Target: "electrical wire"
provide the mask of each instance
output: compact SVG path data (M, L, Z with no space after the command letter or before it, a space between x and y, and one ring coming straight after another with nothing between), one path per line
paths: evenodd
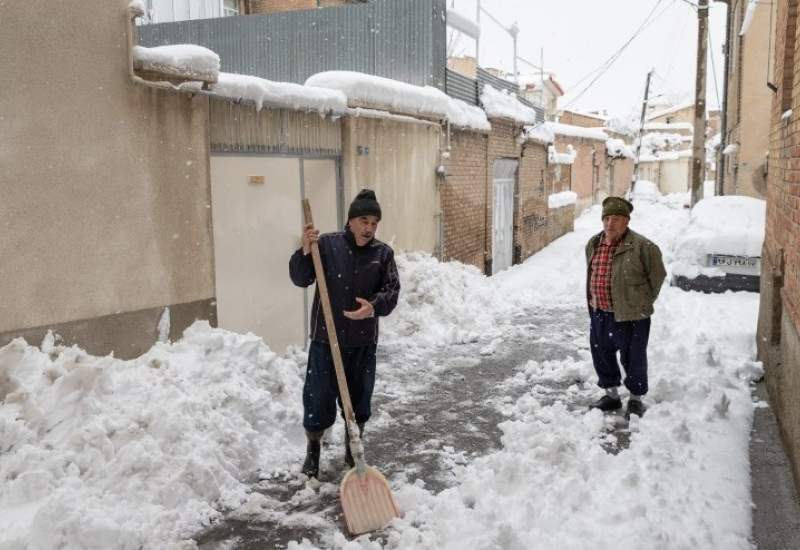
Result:
M603 76L619 58L627 48L641 33L645 28L657 20L674 2L668 5L660 12L654 16L653 15L663 0L658 0L645 19L636 30L632 36L607 60L597 69L588 75L588 76L600 70L600 72L590 81L588 85L575 96L563 109L569 108L589 90L599 78ZM580 83L588 77L585 77L577 82Z

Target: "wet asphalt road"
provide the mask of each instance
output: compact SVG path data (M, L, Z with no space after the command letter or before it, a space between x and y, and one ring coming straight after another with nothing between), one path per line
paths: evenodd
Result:
M401 349L379 348L378 363L424 362L428 376L424 391L411 398L398 399L376 390L373 410L380 410L392 417L391 427L368 423L365 444L367 462L377 467L391 482L393 478L413 483L417 479L423 480L427 490L437 493L456 483L451 468L454 458L466 462L500 448L502 434L497 425L507 419L496 406L503 402L512 403L531 388L509 382L519 368L530 360L543 361L578 357L578 348L588 345L588 321L585 310L562 309L527 312L519 316L492 354L482 355L486 342L452 346L434 351L424 357L408 357ZM330 543L332 530L346 532L338 497L338 486L344 471L341 441L330 441L324 446L320 483L312 482L315 493L305 488L305 476L295 477L284 472L256 483L254 489L269 499L271 513L246 520L229 517L195 537L200 550L257 550L286 548L289 542L306 538L322 547ZM614 454L628 445L628 435L621 421L604 448ZM540 398L544 405L564 397L565 389L576 380L560 384L549 384L545 396ZM569 404L573 407L586 407L588 402Z

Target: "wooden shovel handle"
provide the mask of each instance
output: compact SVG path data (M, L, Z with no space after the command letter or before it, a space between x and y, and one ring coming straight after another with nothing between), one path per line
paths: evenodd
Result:
M317 242L311 242L311 253L315 271L317 288L323 310L331 353L333 358L337 382L348 428L350 434L357 430L353 411L342 361L340 349L327 287L325 275ZM303 199L302 202L305 225L314 224L309 199Z

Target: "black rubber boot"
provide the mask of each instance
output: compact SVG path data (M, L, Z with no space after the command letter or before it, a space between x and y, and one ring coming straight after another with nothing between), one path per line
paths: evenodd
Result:
M344 460L346 465L350 468L354 468L355 464L350 448L349 441L349 432L346 426L345 431L345 456ZM358 423L359 437L363 438L364 429L365 423Z
M321 439L324 431L314 432L306 432L307 444L306 457L301 472L309 477L318 478L321 447Z

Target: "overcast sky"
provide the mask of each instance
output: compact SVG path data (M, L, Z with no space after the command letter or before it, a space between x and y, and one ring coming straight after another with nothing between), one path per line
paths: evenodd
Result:
M572 102L571 106L582 110L607 109L612 116L624 117L640 108L647 70L656 68L650 92L693 98L698 16L686 0L482 0L482 7L507 26L516 21L520 29L518 56L538 65L543 47L545 71L553 72L567 94L560 104L561 108ZM484 13L481 20L480 65L486 67L498 67L512 71L513 48L511 37ZM709 57L713 51L720 100L722 95L723 62L722 45L724 40L726 7L723 3L711 2ZM598 73L594 72L628 41L645 20L650 21L603 75L580 96L576 97ZM447 0L447 5L475 21L477 0ZM710 109L718 106L710 56L708 63L707 100ZM456 53L475 55L475 41L462 36L456 42ZM534 68L519 62L519 72L536 72Z

